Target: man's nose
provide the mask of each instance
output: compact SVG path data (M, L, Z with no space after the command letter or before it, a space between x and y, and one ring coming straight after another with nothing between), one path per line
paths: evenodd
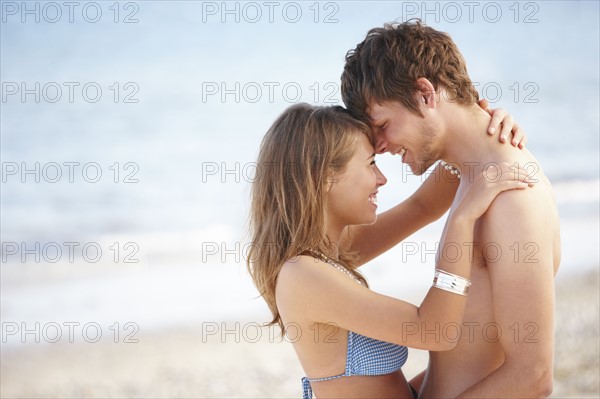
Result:
M379 136L376 140L375 146L375 150L377 154L381 154L386 152L388 148L388 144L387 140L383 137Z

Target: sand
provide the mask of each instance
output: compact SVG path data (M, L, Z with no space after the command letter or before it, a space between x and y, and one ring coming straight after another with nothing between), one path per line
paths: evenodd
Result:
M84 397L107 398L296 398L301 396L300 378L304 375L289 342L280 342L273 330L263 330L259 340L255 323L229 322L224 325L204 324L204 333L201 326L157 331L137 334L138 343L111 342L83 343L30 344L20 348L3 346L1 355L0 394L1 398L80 398ZM555 378L553 398L599 397L599 296L598 272L565 277L557 279ZM409 377L421 371L426 364L426 352L411 350L411 355L404 369L405 374ZM223 326L231 332L225 333ZM217 331L211 335L214 326Z

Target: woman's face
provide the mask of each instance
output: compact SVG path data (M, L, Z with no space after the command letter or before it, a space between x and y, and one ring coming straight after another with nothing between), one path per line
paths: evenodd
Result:
M328 194L328 221L342 228L349 225L370 224L376 221L377 197L378 188L388 181L376 165L374 160L375 152L366 135L357 133L355 153L342 173L335 173L331 179L331 184Z

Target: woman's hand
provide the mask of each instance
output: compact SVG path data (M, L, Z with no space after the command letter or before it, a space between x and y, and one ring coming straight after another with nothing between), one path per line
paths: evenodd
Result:
M505 163L501 163L487 168L480 173L475 173L473 182L469 184L467 190L459 204L453 213L452 217L460 217L470 222L473 222L485 213L497 195L504 191L516 189L525 189L534 185L534 181L528 177L528 173L526 169Z
M513 119L511 115L507 113L504 109L489 109L489 104L487 100L483 99L479 101L479 106L490 114L492 117L488 130L488 134L493 135L501 128L500 133L500 141L504 143L512 133L512 137L511 144L520 148L524 148L527 141L527 138L524 132Z

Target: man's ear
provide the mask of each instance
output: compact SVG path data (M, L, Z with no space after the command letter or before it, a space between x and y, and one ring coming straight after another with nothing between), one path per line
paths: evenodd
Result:
M435 108L437 104L438 97L434 87L432 83L426 78L421 77L417 79L416 83L417 89L416 95L418 96L418 100L421 105L427 108Z

